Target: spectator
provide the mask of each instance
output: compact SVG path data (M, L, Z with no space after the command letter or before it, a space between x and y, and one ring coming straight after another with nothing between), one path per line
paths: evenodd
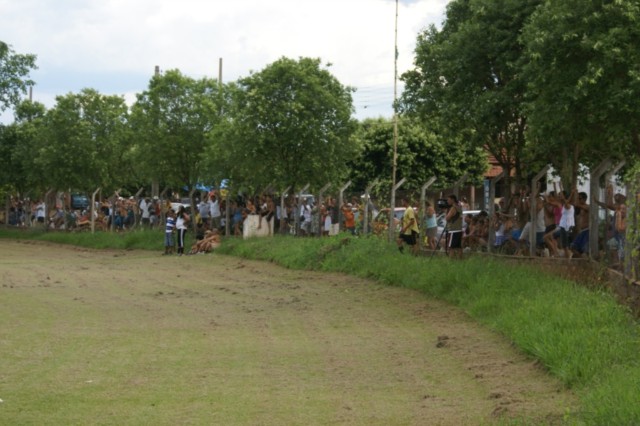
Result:
M220 245L220 240L217 228L212 230L207 230L205 233L204 238L194 243L189 254L202 254L211 252Z
M558 197L554 202L555 206L560 206L562 209L560 221L558 227L552 236L545 241L552 249L552 256L559 256L558 246L556 240L559 237L565 258L571 258L571 252L569 244L569 236L575 225L575 211L571 200L575 194L575 188L570 195L565 191L561 192Z
M165 250L164 255L170 255L174 253L175 246L174 248L173 234L175 231L176 221L175 212L170 209L166 214L165 237Z
M204 199L203 199L199 202L198 207L198 211L200 219L208 227L210 223L210 206L208 201Z
M236 200L231 203L232 226L233 226L235 236L242 236L242 224L244 219L243 216L243 210L240 206Z
M178 236L177 241L177 253L181 256L184 252L185 238L187 230L187 226L190 219L189 215L188 215L184 206L180 204L176 217L176 228Z
M425 205L426 207L424 229L425 227L425 235L427 239L427 243L428 247L432 250L436 250L437 225L437 221L435 209L428 200Z
M154 196L148 208L149 212L149 224L151 229L153 229L157 226L161 212L160 211L160 206L159 201L157 196Z
M263 201L260 210L260 215L259 220L258 229L261 229L263 218L266 222L269 229L268 235L271 235L272 231L271 221L275 215L275 204L271 196L266 196Z
M344 228L348 231L353 235L355 235L355 216L353 211L353 207L352 203L348 203L342 206L341 210L344 218Z
M544 241L545 229L545 218L544 201L540 197L536 203L536 218L535 222L536 246L543 247L545 243ZM527 221L522 230L518 239L518 249L515 254L518 255L528 252L530 244L530 231L532 224L531 220ZM526 198L521 207L526 211L530 211L530 205L529 198ZM529 254L533 256L534 252Z
M576 225L578 232L571 244L571 252L570 256L574 256L579 257L589 253L589 206L587 203L588 195L584 192L580 192L577 197L577 201L574 206L576 217Z
M151 215L150 210L152 206L151 200L147 198L142 198L140 202L139 206L141 217L141 225L145 228L149 228L151 223L150 218Z
M304 198L300 211L302 222L300 227L301 235L305 236L310 234L311 230L312 218L312 207L310 206L307 198Z
M209 214L211 221L211 228L221 230L221 216L222 218L221 210L221 206L217 195L214 191L210 196L209 205Z
M413 209L407 199L403 199L402 204L405 209L402 219L399 237L397 240L398 247L400 252L403 252L405 244L409 245L413 255L418 255L418 244L417 244L419 232L418 223Z
M624 258L624 252L626 225L626 197L620 193L613 194L613 187L609 184L606 189L606 197L604 202L593 200L596 204L613 212L610 223L611 237L607 242L607 246L613 250L612 259L613 266L617 266L622 265Z
M35 207L35 218L38 223L40 223L44 224L46 215L46 206L43 200L39 200Z
M456 257L461 258L462 254L462 212L458 202L457 198L453 193L447 197L447 202L449 206L445 218L447 225L449 255L452 257Z

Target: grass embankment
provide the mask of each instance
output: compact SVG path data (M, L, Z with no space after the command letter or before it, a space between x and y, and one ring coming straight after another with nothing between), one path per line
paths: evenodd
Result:
M98 249L126 249L163 250L164 238L164 234L159 231L147 231L141 230L137 231L117 232L113 233L109 232L97 232L93 234L87 231L77 232L51 231L46 231L42 229L34 228L23 229L19 228L5 228L0 230L0 238L10 238L26 240L33 240Z
M541 272L532 266L519 266L484 257L455 261L440 257L420 258L400 254L393 246L377 239L356 239L341 237L326 239L295 239L287 237L243 241L238 239L226 240L220 251L227 254L275 262L288 268L336 271L377 280L386 284L410 288L461 307L478 321L503 334L522 350L539 360L547 369L581 397L582 409L578 416L588 424L640 425L640 407L637 403L640 386L640 335L638 325L625 308L616 303L612 295L587 289L574 283ZM66 233L5 230L0 232L0 237L24 238L71 244L94 248L141 249L162 250L162 232L131 232L119 234L101 233Z
M400 254L394 247L376 239L307 239L276 238L244 241L234 240L223 244L223 253L276 262L290 268L337 271L378 280L388 284L419 290L430 296L447 301L466 310L472 317L504 335L523 351L539 360L550 372L580 396L583 410L577 415L588 424L603 425L640 425L640 406L637 399L640 386L640 337L638 325L626 309L618 304L610 294L587 289L579 285L538 271L535 267L513 265L484 257L471 258L463 261L451 261L445 258L418 258Z

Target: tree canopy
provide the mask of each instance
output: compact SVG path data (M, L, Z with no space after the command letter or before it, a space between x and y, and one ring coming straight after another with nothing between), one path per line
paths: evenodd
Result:
M523 104L526 82L521 78L520 65L524 47L518 37L526 21L540 1L536 0L453 0L447 7L446 21L440 31L432 26L419 35L415 55L415 68L402 76L407 85L402 97L403 108L408 113L430 121L437 120L443 128L455 137L464 139L475 146L484 148L495 157L501 166L508 171L514 170L518 179L524 175L521 162L526 141L525 134L527 119L523 111Z
M34 82L28 78L30 71L36 68L36 56L32 54L16 54L8 44L0 41L0 112L6 110L8 107L17 105L21 99L21 95L25 94L28 87L34 85Z
M634 0L599 2L588 0L551 1L535 0L453 0L448 4L445 22L440 30L433 26L418 35L414 69L402 75L407 85L401 101L405 112L423 119L436 119L448 131L488 150L505 170L514 170L516 179L523 179L549 162L562 171L567 183L574 184L577 179L578 164L592 165L607 157L628 157L639 153L639 136L640 54L637 48L640 41L640 5Z
M640 93L640 25L640 4L636 1L599 2L580 0L569 0L560 2L546 1L538 7L523 32L522 39L526 47L523 74L527 82L527 113L529 117L531 134L535 142L532 146L536 155L544 157L567 175L576 175L578 162L592 166L607 157L627 158L639 152L640 105L637 100Z
M57 97L55 106L46 113L35 154L34 165L46 175L50 185L58 190L71 189L89 191L99 187L106 189L115 189L122 180L123 168L121 158L124 151L128 110L123 98L119 96L109 96L103 95L92 89L85 89L80 93Z
M342 85L328 70L321 67L320 59L302 58L298 60L281 58L263 69L239 80L232 94L233 100L228 125L218 136L215 151L226 151L225 160L230 176L261 186L275 185L280 186L312 184L318 187L347 174L346 161L356 154L356 146L350 137L356 125L351 116L353 111L351 89Z
M455 182L467 172L470 176L482 176L487 167L486 153L460 139L451 139L442 134L438 134L432 127L425 123L406 117L399 119L398 155L397 168L398 177L408 179L403 189L416 192L432 175L438 179L438 183L446 185ZM376 180L386 188L391 184L393 133L393 123L389 119L366 119L359 125L355 136L362 150L360 155L349 162L350 174L354 187L362 189Z
M221 120L220 116L223 109L222 99L219 95L220 88L215 80L207 78L197 80L184 75L178 70L171 70L151 78L148 89L137 96L137 100L132 108L131 125L136 142L136 167L149 181L156 180L178 189L185 185L192 187L202 178L204 155L208 145L208 135Z

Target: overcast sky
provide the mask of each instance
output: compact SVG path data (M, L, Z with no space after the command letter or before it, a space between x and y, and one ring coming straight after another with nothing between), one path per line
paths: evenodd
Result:
M234 81L264 67L283 56L296 59L301 56L319 58L325 63L331 63L331 72L341 83L358 89L354 96L357 118L391 116L393 96L395 0L45 0L0 0L0 40L10 45L16 53L36 53L38 69L31 74L35 82L34 99L51 108L55 103L55 97L90 87L104 94L123 95L129 104L146 88L157 64L161 70L177 69L192 78L210 77L217 78L219 58L223 59L223 82ZM448 0L400 0L398 23L399 74L411 67L416 38L419 32L431 24L441 25ZM12 121L12 114L5 113L2 122Z

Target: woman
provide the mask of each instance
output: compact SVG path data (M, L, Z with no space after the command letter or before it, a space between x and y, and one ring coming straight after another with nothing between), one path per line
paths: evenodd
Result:
M427 243L431 250L436 250L437 223L435 210L432 205L428 202L426 202L425 227L426 231Z
M181 205L178 210L176 218L176 227L178 239L178 247L177 252L180 256L184 253L184 249L185 237L187 230L187 225L190 218L186 211L185 206Z

